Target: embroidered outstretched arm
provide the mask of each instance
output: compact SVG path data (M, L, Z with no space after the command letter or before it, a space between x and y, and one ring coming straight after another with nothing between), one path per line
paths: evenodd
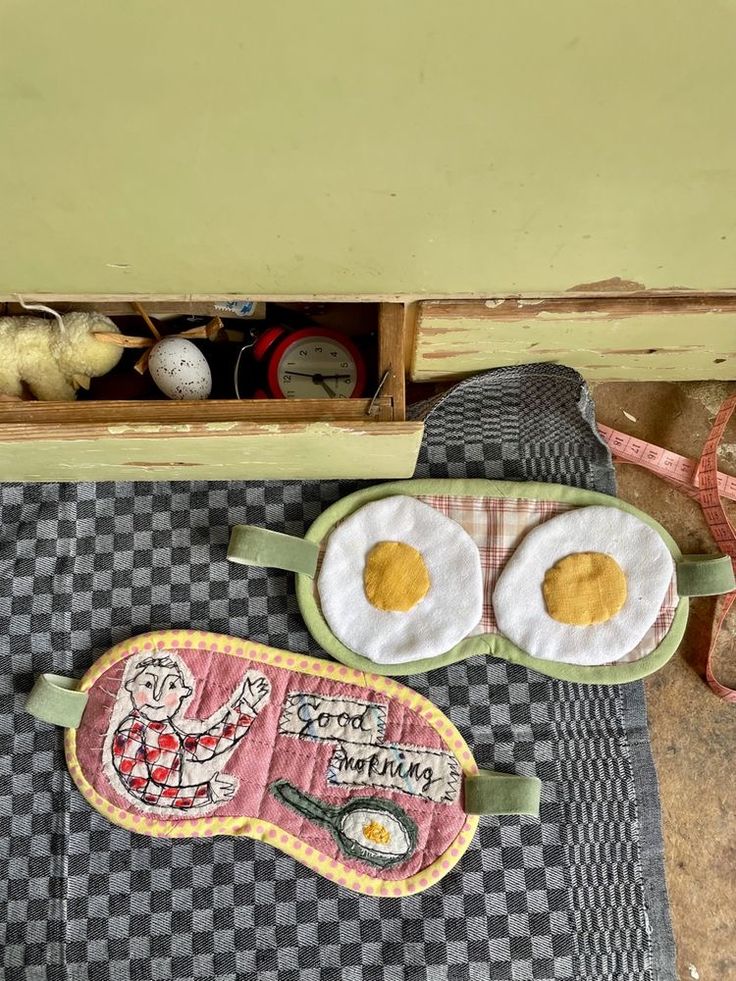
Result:
M229 750L246 735L259 712L265 705L270 694L270 683L264 676L256 672L247 672L240 691L226 710L222 718L206 731L199 733L191 733L184 737L184 746L188 759L199 762L207 761Z

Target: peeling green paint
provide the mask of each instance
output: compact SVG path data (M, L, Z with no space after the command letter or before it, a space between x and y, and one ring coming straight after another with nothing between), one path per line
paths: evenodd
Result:
M170 433L159 439L154 433L138 434L124 432L108 438L89 437L32 439L24 442L0 440L0 474L5 481L83 480L260 479L308 479L409 477L413 474L420 446L423 428L422 423L374 424L368 439L366 432L343 429L325 424L286 428L265 426L247 435L198 435Z

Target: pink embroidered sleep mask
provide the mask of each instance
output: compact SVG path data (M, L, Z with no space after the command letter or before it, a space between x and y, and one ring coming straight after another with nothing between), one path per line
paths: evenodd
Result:
M372 486L339 500L318 517L302 539L253 526L235 526L227 555L232 562L295 571L298 603L310 633L322 649L349 666L392 676L424 672L478 653L500 657L561 679L598 684L615 684L636 680L662 667L678 648L688 619L688 597L724 593L736 588L729 556L684 556L665 529L635 507L606 495L559 485L463 479L419 479Z
M67 763L74 782L90 804L111 821L134 832L163 837L245 835L271 844L339 885L367 894L399 896L422 891L444 876L467 850L481 814L538 814L540 780L479 769L461 735L445 715L424 698L394 681L329 662L211 633L183 630L151 633L117 645L94 664L80 681L53 675L40 675L26 705L35 717L64 726Z

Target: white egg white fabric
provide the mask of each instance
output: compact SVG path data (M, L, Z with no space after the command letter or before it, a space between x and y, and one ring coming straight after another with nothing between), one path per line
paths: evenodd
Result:
M475 543L459 524L428 505L407 496L393 496L368 504L344 520L329 536L318 582L319 599L323 615L335 636L349 649L380 664L395 664L435 656L446 652L471 632L480 622L483 604L483 584L479 551ZM421 553L430 578L430 590L417 605L407 612L390 612L377 609L366 598L363 582L365 560L372 547L382 541L398 541L408 544Z
M613 507L592 506L576 509L553 518L530 531L509 560L497 581L492 600L498 629L518 647L534 657L584 665L598 665L618 660L637 646L657 617L673 574L673 559L661 536L637 517ZM605 623L587 626L577 626L560 623L547 614L542 587L546 571L562 558L575 553L596 551L610 555L626 575L627 597L621 610Z

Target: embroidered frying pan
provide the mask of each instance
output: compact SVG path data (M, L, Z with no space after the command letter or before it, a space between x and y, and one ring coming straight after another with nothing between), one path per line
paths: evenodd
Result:
M118 645L96 662L80 681L53 675L39 675L26 707L37 718L66 727L65 752L72 779L89 803L112 822L139 833L171 838L223 834L245 835L267 842L341 886L367 894L400 896L421 891L445 876L467 850L481 814L539 814L540 780L479 769L459 731L433 704L397 682L328 662L221 635L192 631L153 632Z
M725 594L736 587L729 556L683 556L671 536L655 520L629 504L606 495L558 485L477 480L425 479L382 484L347 496L326 510L300 539L248 525L233 528L228 555L232 562L294 570L300 609L310 631L321 647L346 665L391 676L422 672L480 653L506 658L556 678L599 684L629 682L645 676L663 666L679 646L687 621L689 596Z

